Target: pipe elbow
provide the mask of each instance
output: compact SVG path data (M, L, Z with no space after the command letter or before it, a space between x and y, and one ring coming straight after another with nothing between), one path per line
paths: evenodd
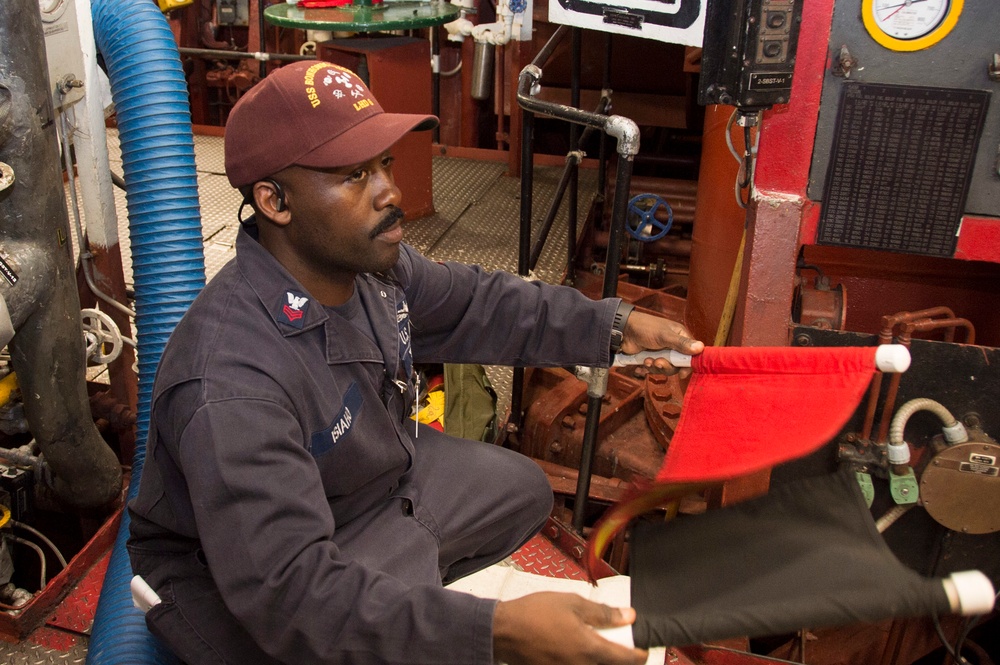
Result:
M476 25L469 20L464 18L460 18L448 23L443 26L448 34L447 40L459 42L463 41L465 37L471 34Z
M495 45L504 45L509 42L510 38L509 26L505 23L501 22L494 22L496 23L481 24L475 27L472 32L473 38L480 43L487 43Z
M640 134L638 126L633 120L617 115L613 115L608 118L606 125L606 133L618 140L618 147L617 151L620 155L628 157L634 157L639 151Z

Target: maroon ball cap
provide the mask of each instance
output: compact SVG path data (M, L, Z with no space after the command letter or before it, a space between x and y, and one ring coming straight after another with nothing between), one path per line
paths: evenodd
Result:
M433 115L386 113L358 75L341 66L321 61L301 61L283 67L271 73L242 97L232 109L225 128L225 170L231 185L238 188L269 177L291 165L321 168L332 168L362 163L374 158L389 148L410 131L433 129L439 122Z

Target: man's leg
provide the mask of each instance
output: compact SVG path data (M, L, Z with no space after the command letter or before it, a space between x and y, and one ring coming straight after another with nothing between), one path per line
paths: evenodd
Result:
M226 607L202 557L196 552L172 555L148 551L141 547L129 547L133 570L155 589L161 601L146 613L145 618L148 629L187 665L279 665L279 661L265 653Z
M421 426L415 445L416 453L413 466L397 492L413 502L414 517L438 538L439 562L443 582L447 583L498 562L510 554L540 530L551 510L553 497L547 478L535 462L527 457L498 446L446 436L431 428Z

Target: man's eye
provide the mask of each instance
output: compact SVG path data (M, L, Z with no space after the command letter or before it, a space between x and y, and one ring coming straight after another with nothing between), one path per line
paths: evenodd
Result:
M393 156L387 156L382 158L381 164L383 168L389 168L394 163L395 159Z
M351 181L360 181L364 179L367 175L367 170L363 169L359 169L349 174L347 179Z

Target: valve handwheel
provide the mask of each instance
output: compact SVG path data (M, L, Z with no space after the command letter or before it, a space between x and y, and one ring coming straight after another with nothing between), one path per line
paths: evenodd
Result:
M663 238L669 231L672 225L673 217L672 209L668 203L658 195L650 194L638 194L629 201L626 228L632 237L643 242L651 242ZM665 223L656 218L656 213L661 209L666 209L667 219Z
M96 309L82 309L81 315L88 359L95 364L106 364L112 362L120 355L124 341L116 324L108 315Z

